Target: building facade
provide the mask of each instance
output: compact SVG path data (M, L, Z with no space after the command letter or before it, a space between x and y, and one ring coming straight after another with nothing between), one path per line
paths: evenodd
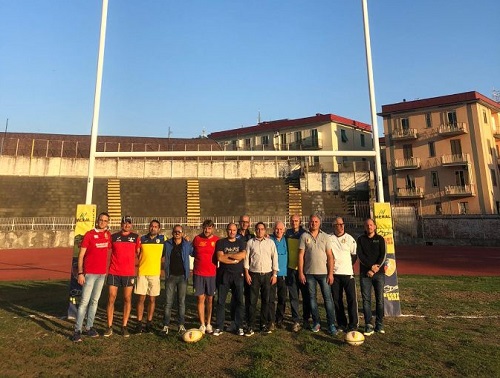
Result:
M316 114L315 116L297 119L290 119L262 122L257 125L211 133L208 138L216 140L223 149L231 151L246 150L262 151L271 150L285 151L306 150L314 151L321 150L344 151L373 151L373 145L371 125L332 114ZM322 171L333 172L338 172L341 165L354 161L367 161L367 158L327 157L311 157L307 163L319 167Z
M416 207L421 215L444 214L500 214L499 166L500 142L499 103L475 91L384 105L380 114L384 120L389 193L392 202Z

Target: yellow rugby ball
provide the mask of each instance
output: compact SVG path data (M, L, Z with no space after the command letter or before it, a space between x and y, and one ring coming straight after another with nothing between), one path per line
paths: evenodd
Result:
M357 331L351 331L347 333L346 333L344 341L350 345L357 346L358 346L364 343L365 338L363 334Z
M186 330L181 336L182 340L188 343L193 343L197 342L203 338L203 334L200 330L196 328Z

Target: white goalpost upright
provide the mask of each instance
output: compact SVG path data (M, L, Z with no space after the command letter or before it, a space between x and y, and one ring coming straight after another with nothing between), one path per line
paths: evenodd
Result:
M365 36L365 45L368 80L374 147L373 151L289 151L183 151L115 152L96 152L97 143L98 125L100 105L105 43L108 0L103 0L97 70L93 117L91 132L91 139L88 174L86 198L86 204L91 204L94 178L94 167L96 158L131 158L148 157L152 158L159 157L286 157L290 155L304 157L316 156L321 157L334 157L338 156L355 157L375 157L375 165L376 193L378 202L384 201L381 167L380 151L374 90L369 29L366 0L362 0L363 19Z

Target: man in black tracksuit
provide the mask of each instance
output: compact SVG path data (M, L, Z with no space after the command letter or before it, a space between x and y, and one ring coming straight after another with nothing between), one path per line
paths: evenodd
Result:
M375 222L371 219L367 219L364 223L365 233L357 238L357 255L360 262L360 282L365 322L365 326L364 335L372 335L374 331L382 334L385 333L383 325L384 309L384 297L383 297L385 281L385 275L384 264L386 256L386 248L384 238L376 233L376 227ZM376 302L376 311L375 330L371 322L372 315L371 304L371 289L373 285Z

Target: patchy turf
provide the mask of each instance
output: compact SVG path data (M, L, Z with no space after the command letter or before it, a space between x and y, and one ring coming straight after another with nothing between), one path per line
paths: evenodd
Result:
M497 375L500 368L498 357L500 342L493 336L500 327L500 277L432 277L400 276L400 283L403 314L408 316L386 319L386 334L370 336L361 347L353 347L345 344L340 337L332 337L322 331L317 334L305 330L295 334L287 330L279 330L269 335L257 334L249 338L226 333L218 337L206 336L196 344L186 344L173 332L167 337L158 334L133 335L126 340L117 333L109 338L87 339L76 345L69 340L74 322L62 319L67 307L67 282L60 281L0 283L0 347L2 376L138 376L198 377L203 376L228 377L280 377L284 376L305 377L339 376L352 377L425 377L429 376L452 377L458 376L489 377ZM195 297L189 292L187 304L187 327L197 326ZM96 325L101 332L104 328L106 295L104 290L100 303ZM115 324L119 324L121 303L117 303ZM161 312L159 308L156 319L159 331ZM162 296L158 304L164 305Z

